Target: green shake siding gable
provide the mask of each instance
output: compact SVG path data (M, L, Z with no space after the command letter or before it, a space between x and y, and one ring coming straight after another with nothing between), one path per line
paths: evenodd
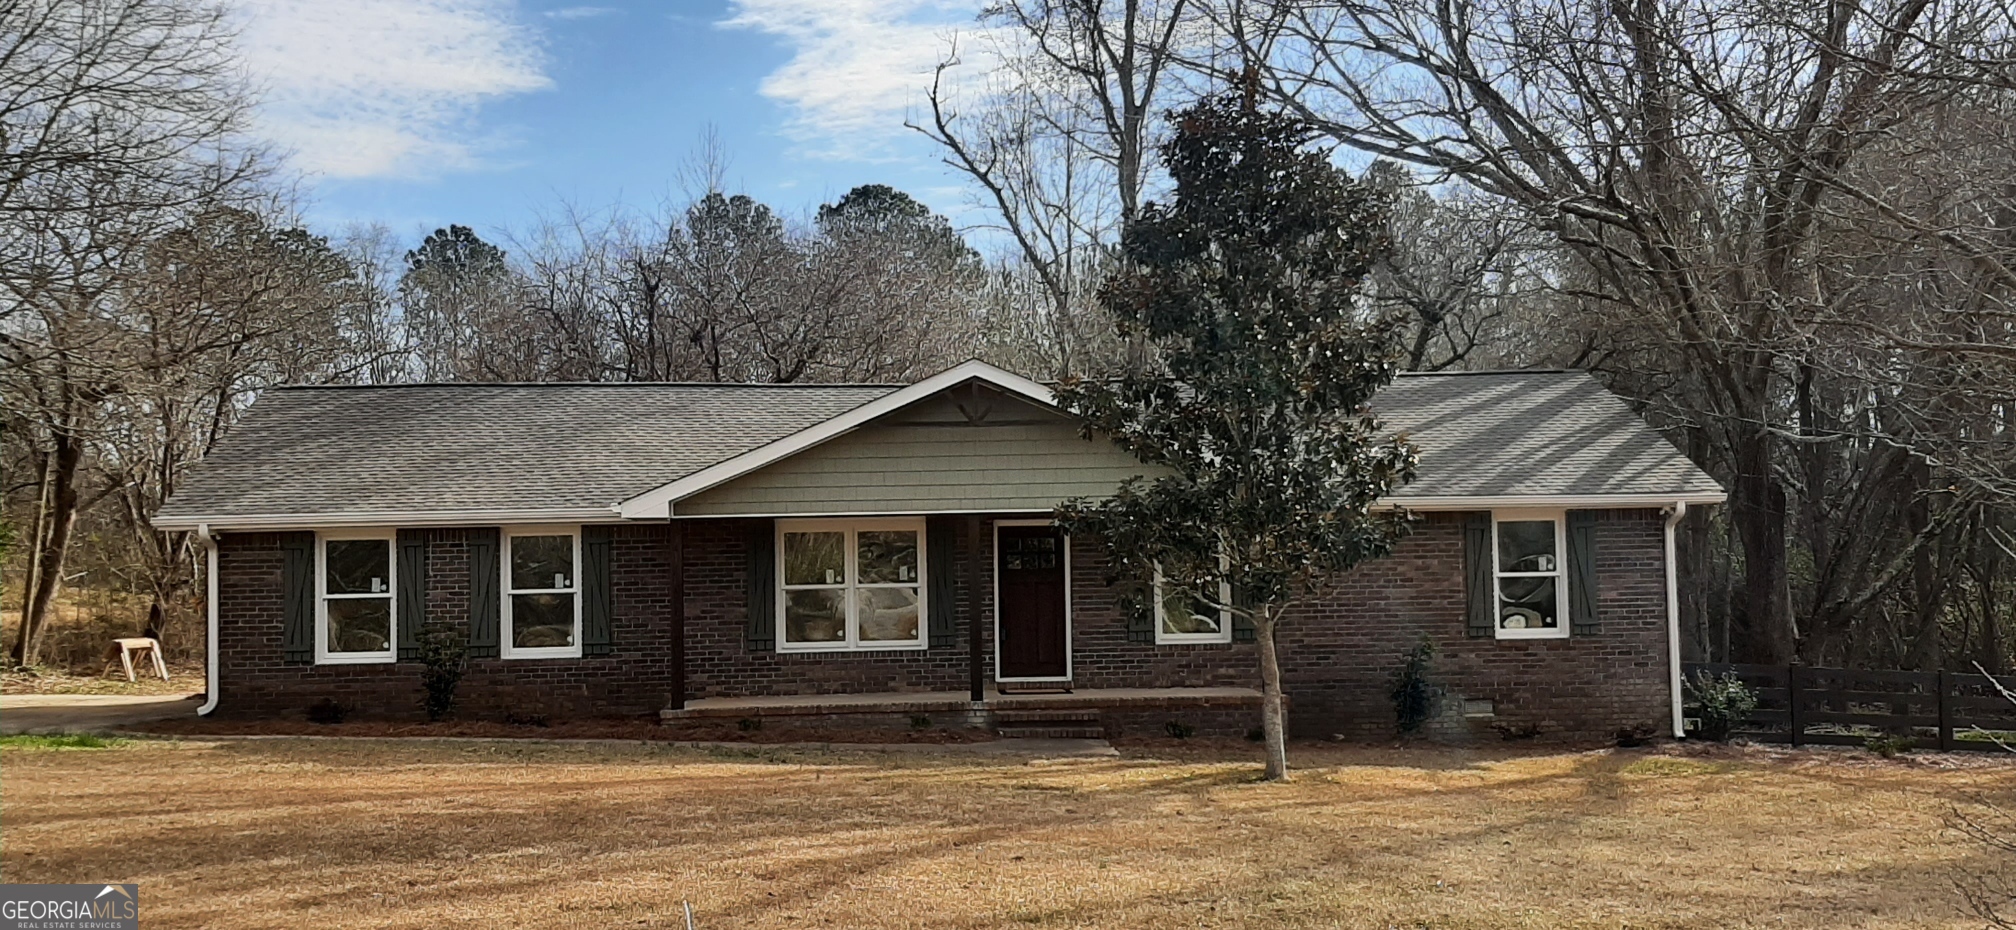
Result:
M975 424L949 400L929 401L676 503L673 510L680 516L711 516L958 511L1047 511L1068 497L1107 497L1125 478L1144 473L1144 465L1103 439L1081 439L1075 421L1051 411L996 395Z

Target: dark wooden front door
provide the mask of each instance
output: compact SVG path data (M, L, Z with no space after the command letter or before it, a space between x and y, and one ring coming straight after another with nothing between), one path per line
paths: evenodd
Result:
M1066 540L1056 529L1046 526L1003 526L998 528L997 568L999 607L999 677L1006 679L1062 679L1067 677L1068 631L1066 617Z

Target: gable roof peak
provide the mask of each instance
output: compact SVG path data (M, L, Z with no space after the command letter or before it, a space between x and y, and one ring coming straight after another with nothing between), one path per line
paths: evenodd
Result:
M667 516L672 503L838 437L883 416L949 389L975 380L1046 407L1056 406L1052 388L978 359L971 359L827 419L618 503L613 509L627 519L653 519Z

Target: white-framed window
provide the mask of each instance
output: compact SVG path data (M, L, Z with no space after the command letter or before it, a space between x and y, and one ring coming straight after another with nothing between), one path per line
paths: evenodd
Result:
M316 624L316 662L325 664L395 662L396 587L394 534L389 530L362 530L318 536L316 555L317 599Z
M501 656L506 659L577 658L581 656L580 534L578 527L529 526L504 529L500 622Z
M1159 564L1155 571L1154 586L1156 644L1227 643L1232 642L1232 623L1217 607L1179 591L1167 590ZM1230 604L1232 595L1230 583L1220 581L1218 604Z
M1493 555L1496 608L1496 637L1503 639L1528 638L1557 638L1569 636L1567 584L1565 566L1565 514L1561 511L1500 511L1493 514Z
M777 648L781 651L829 651L919 649L927 648L924 520L906 519L779 521L777 525L778 625Z

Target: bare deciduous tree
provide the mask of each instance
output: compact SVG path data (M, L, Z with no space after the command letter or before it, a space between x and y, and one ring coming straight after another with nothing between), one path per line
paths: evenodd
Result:
M1042 334L1050 374L1080 373L1111 364L1119 352L1093 300L1123 226L1133 217L1152 181L1144 153L1150 150L1160 117L1181 75L1177 66L1181 48L1196 41L1204 22L1194 17L1190 0L1008 0L990 7L982 14L981 56L996 65L981 85L962 95L949 79L962 65L957 50L939 67L928 96L930 119L911 125L943 149L945 163L971 179L995 225L1012 243L1018 262L1005 272L1001 312L1018 311L1041 321L1025 328ZM1038 295L1041 304L1021 304L1023 297Z
M1554 256L1550 245L1512 205L1467 191L1437 197L1403 169L1389 162L1378 162L1366 173L1364 182L1385 193L1390 202L1389 235L1393 245L1376 266L1368 294L1380 312L1396 312L1408 321L1404 364L1409 371L1434 371L1470 367L1522 367L1545 349L1529 344L1531 335L1547 328L1531 324L1559 308L1548 274Z
M1861 560L1872 570L1842 573L1843 585L1802 605L1810 618L1826 600L1851 613L1893 594L1986 486L1940 489L1954 460L1911 438L1881 376L1843 384L1857 419L1801 423L1797 396L1802 370L1830 364L1822 348L1849 331L1872 334L1856 365L1942 366L1941 357L1983 365L2011 354L1996 337L1971 336L1938 313L1901 314L1871 289L1877 275L1896 281L1895 268L1838 279L1874 251L1966 269L1965 279L1943 275L1989 318L2005 321L2013 272L2006 229L1998 221L2009 202L2007 174L1990 169L2005 138L1915 131L1931 114L1993 111L2010 99L2012 38L2009 6L1903 0L1787 5L1761 0L1570 0L1504 5L1396 0L1286 1L1236 9L1253 21L1233 33L1270 92L1349 147L1460 180L1523 208L1530 222L1573 250L1583 270L1565 279L1596 313L1585 324L1615 334L1625 390L1658 381L1662 390L1638 392L1664 421L1693 436L1731 488L1730 520L1740 549L1743 652L1754 661L1786 662L1800 645L1788 544L1797 516L1786 449L1808 443L1877 444L1919 471L1915 495L1925 505L1901 544ZM1942 167L1904 182L1882 169L1938 140ZM2006 380L1982 388L1982 403L2011 396ZM1890 140L1915 135L1921 146L1900 148Z
M35 478L25 543L30 555L23 587L23 620L9 658L31 663L52 601L61 583L78 510L88 503L79 481L92 431L101 425L104 405L129 389L134 359L145 357L121 297L142 251L194 212L242 200L259 174L258 153L236 144L246 109L221 9L195 0L14 0L0 4L0 244L0 384Z
M361 315L370 313L374 297L349 262L321 239L298 228L276 228L259 215L236 208L198 214L189 224L158 239L145 250L119 297L128 337L122 390L107 397L89 441L88 467L137 556L127 570L151 597L146 629L158 637L167 629L196 568L189 533L157 533L150 523L152 515L177 486L185 469L202 458L231 427L258 391L275 384L349 379L372 364L369 348L351 345L348 331Z

